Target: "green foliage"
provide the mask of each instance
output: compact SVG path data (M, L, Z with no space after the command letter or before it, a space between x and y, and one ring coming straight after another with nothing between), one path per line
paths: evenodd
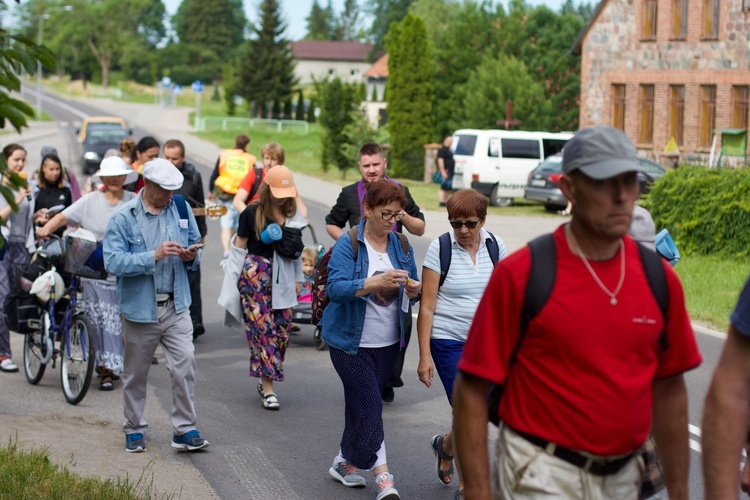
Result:
M376 53L386 47L386 37L393 22L400 23L405 17L409 11L410 6L416 0L375 0L370 3L367 10L373 20L369 33L371 40L374 45L373 52Z
M299 120L305 120L304 113L304 94L302 89L298 90L297 104L295 112L295 115L294 119Z
M172 24L181 43L196 45L216 53L222 57L244 41L244 31L247 21L244 12L242 0L212 0L208 2L201 0L183 0L176 13L172 18Z
M281 17L280 8L278 0L265 0L260 4L261 12L261 19L260 26L252 29L257 37L247 42L245 54L241 61L237 89L240 94L250 103L254 102L261 114L265 115L265 104L270 101L284 101L290 96L296 83L294 75L295 60L288 42L283 36L286 26Z
M236 85L235 64L231 63L225 63L222 67L222 79L224 90L224 100L226 112L230 116L234 116L236 112L236 105L234 99Z
M366 85L364 81L361 81L359 85L357 91L357 99L360 103L364 101L366 101Z
M715 169L693 166L670 171L655 183L644 205L651 213L657 228L667 228L675 241L680 252L686 255L705 255L729 257L747 257L750 253L750 169Z
M315 114L315 110L317 106L317 102L315 97L313 96L310 100L307 116L307 121L312 124L317 122L317 118Z
M472 72L465 86L465 97L461 108L462 123L468 128L497 128L496 121L505 117L507 100L513 100L513 117L523 120L522 128L532 130L544 129L553 111L549 101L545 99L544 88L532 78L524 64L513 57L502 56L496 57L486 54L478 68Z
M374 102L378 102L378 98L377 85L373 85L373 87L371 97L371 101Z
M346 130L355 122L356 101L356 86L352 84L344 84L338 77L331 81L316 82L317 93L320 98L320 123L323 129L321 158L324 171L328 170L329 166L333 165L341 171L343 176L347 170L353 165L353 157L347 156L345 147L351 139L351 133ZM358 145L361 139L355 139ZM314 114L312 108L309 114Z
M326 10L321 7L317 0L313 0L310 12L306 19L307 25L307 33L304 39L311 40L329 40L332 32L331 19L327 13Z
M429 143L434 129L433 124L432 105L433 101L432 72L426 29L423 20L409 13L400 25L396 23L392 24L386 41L389 55L389 75L387 86L389 98L387 106L389 118L389 128L392 139L391 145L390 164L395 177L418 179L423 176L424 164L424 145Z
M292 119L292 109L293 111L292 97L290 96L286 101L284 105L284 109L283 113L284 115L284 119L288 120Z
M220 88L218 82L214 82L212 95L211 100L212 101L216 102L220 102L221 100Z

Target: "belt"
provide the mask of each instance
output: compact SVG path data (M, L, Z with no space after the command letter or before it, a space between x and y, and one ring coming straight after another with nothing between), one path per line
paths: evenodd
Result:
M615 474L621 470L634 457L635 453L631 453L623 457L610 460L602 459L595 459L577 452L555 444L540 438L518 431L514 431L523 438L533 444L543 449L548 453L568 463L598 476L605 476Z

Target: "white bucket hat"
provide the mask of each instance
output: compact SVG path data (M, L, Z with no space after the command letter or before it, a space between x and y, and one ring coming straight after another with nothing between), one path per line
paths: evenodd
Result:
M110 177L126 175L125 185L135 182L138 178L138 173L128 166L120 156L114 156L102 159L99 170L92 176L92 182L101 182L100 177Z

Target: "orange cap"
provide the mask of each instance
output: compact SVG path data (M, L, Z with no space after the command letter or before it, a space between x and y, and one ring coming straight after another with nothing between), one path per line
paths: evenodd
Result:
M287 166L279 165L269 169L266 174L264 180L269 186L272 195L277 199L288 198L292 198L296 196L296 190L291 170Z

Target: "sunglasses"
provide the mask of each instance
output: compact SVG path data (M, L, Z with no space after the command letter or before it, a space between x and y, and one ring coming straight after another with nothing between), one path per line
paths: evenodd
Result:
M465 226L469 229L473 229L477 227L477 226L481 220L480 218L480 220L472 221L455 221L453 220L449 221L450 224L452 228L456 229L460 229L461 227Z

